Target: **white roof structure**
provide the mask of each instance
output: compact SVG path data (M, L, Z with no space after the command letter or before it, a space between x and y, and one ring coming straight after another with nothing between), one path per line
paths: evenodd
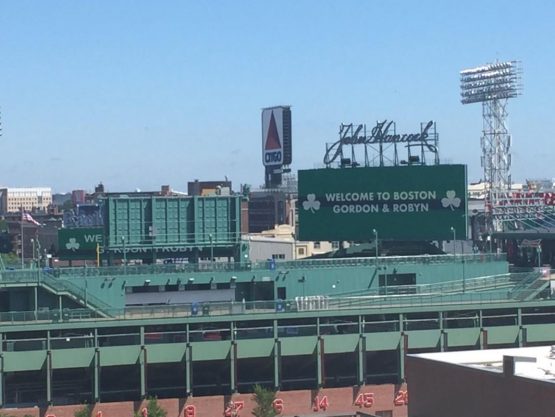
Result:
M475 368L491 372L499 373L503 373L503 367L504 357L510 357L514 362L514 375L516 376L555 383L555 346L542 346L538 347L480 350L418 354L413 356L441 362L448 363Z

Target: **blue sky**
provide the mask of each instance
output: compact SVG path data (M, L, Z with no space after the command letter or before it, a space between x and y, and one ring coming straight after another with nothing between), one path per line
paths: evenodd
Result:
M470 181L481 178L480 157L481 105L461 106L459 99L459 70L497 60L522 60L524 93L509 104L509 124L513 137L513 180L555 177L554 115L555 79L555 7L551 1L278 1L50 1L0 0L0 108L4 133L0 138L0 186L52 186L58 193L78 188L90 189L101 180L109 190L156 189L163 183L184 191L187 181L230 178L237 189L240 183L262 184L264 176L261 158L260 108L280 104L291 104L293 120L293 170L320 166L327 142L335 141L340 122L373 123L377 120L394 119L400 132L412 133L422 121L436 120L439 134L441 161L468 164Z

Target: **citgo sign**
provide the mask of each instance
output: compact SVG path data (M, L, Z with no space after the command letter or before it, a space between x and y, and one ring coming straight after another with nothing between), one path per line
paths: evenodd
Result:
M457 239L466 238L467 201L466 165L435 165L429 166L365 167L335 169L331 168L299 171L299 198L298 202L299 222L299 240L358 241L371 240L375 238L374 229L381 239L412 240L445 240L452 239L455 232Z

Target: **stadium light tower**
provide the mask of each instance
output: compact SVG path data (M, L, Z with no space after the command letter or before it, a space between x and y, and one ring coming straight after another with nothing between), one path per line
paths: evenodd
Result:
M502 231L502 216L498 211L508 200L511 187L511 177L510 173L511 159L510 149L511 139L506 123L508 115L507 108L508 100L521 94L521 67L519 62L514 61L500 62L460 71L461 92L461 104L482 103L483 131L481 140L482 154L481 161L486 189L485 210L489 220L488 228L498 231Z

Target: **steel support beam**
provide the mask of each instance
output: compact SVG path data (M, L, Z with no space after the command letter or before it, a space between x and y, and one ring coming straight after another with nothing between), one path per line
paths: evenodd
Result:
M237 377L238 351L237 353L238 347L236 341L233 340L231 344L230 351L230 388L231 394L237 393Z
M93 402L100 402L100 371L101 373L100 364L100 349L96 346L92 364L93 370L93 379L92 383L93 387Z
M46 394L47 404L51 405L52 403L52 354L50 350L47 351L46 362Z
M324 367L324 340L320 335L317 340L316 349L317 374L317 387L319 388L323 387L324 383L324 376L325 372Z
M3 354L0 350L0 407L4 407L4 359Z
M280 388L281 376L281 341L276 338L274 342L273 355L274 380L274 388L277 392Z
M185 365L186 393L187 396L193 396L192 386L193 380L192 381L193 376L192 371L192 345L189 343L187 343L185 354Z
M522 312L521 308L517 308L517 325L519 326L518 339L518 347L522 347L526 345L526 330L523 325L522 322Z
M146 398L147 392L147 375L146 371L147 363L147 348L143 345L140 352L139 356L140 376L140 394L141 398Z
M405 380L405 362L406 356L408 349L408 335L402 332L399 345L399 373L398 371L399 378L401 382Z
M365 379L366 357L366 338L363 334L359 334L359 340L357 346L357 384L360 386L365 384Z

